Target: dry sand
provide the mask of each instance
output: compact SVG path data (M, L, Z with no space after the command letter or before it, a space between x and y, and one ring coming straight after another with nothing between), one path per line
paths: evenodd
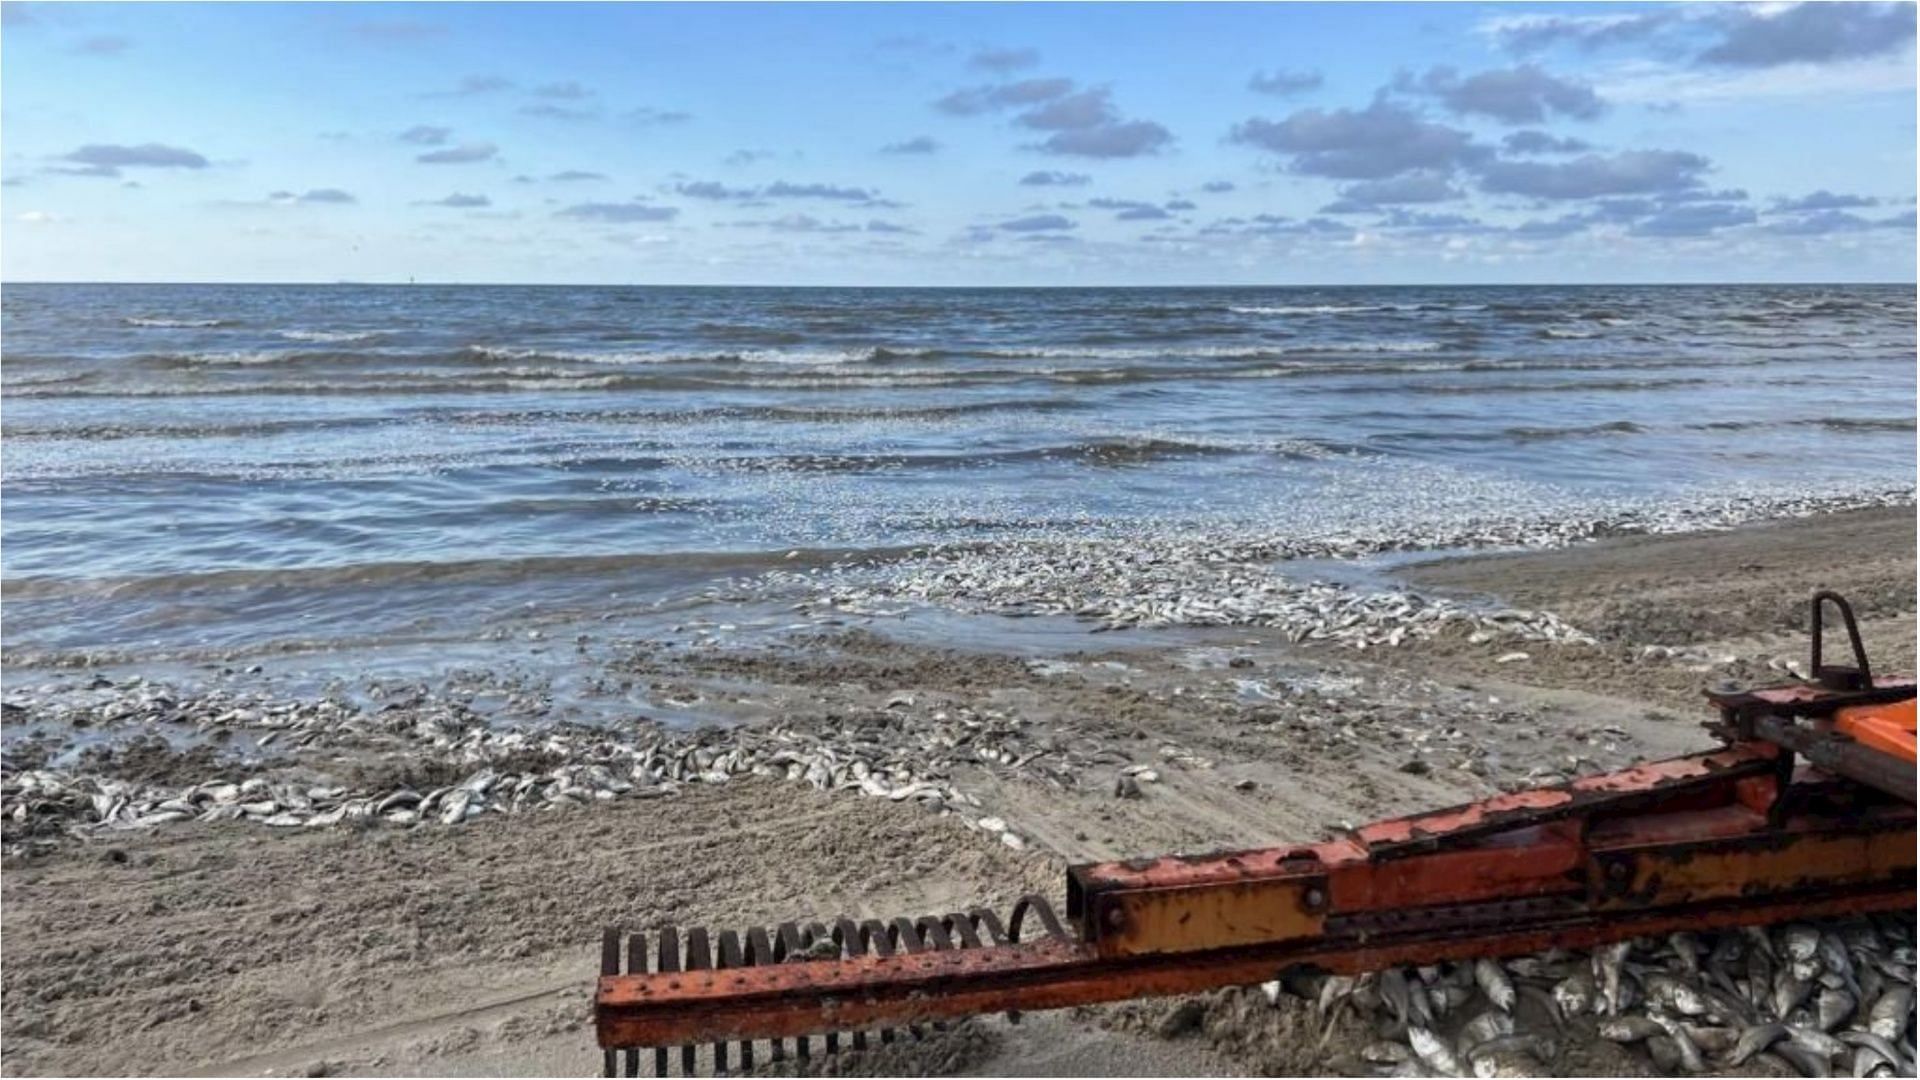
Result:
M1067 786L984 768L954 778L1029 841L1023 852L920 808L761 779L451 829L293 830L189 824L108 837L9 865L4 872L4 1074L249 1073L587 1074L598 1070L587 1005L604 924L737 926L796 917L919 915L1041 891L1058 901L1064 866L1074 861L1318 839L1330 824L1453 803L1533 778L1685 752L1703 745L1697 692L1718 679L1779 680L1769 661L1805 657L1800 611L1813 586L1834 587L1856 600L1881 669L1914 668L1914 517L1911 509L1836 515L1707 535L1622 540L1551 553L1455 559L1402 570L1419 589L1491 596L1559 614L1601 638L1598 647L1542 646L1502 663L1510 648L1443 638L1376 653L1293 647L1251 631L1164 635L1164 644L1084 653L1053 661L905 643L872 629L777 649L631 658L631 672L704 690L750 688L754 710L823 722L909 694L915 710L965 706L1014 712L1090 755L1113 745L1166 763L1140 799L1115 799L1105 765ZM894 1072L1113 1075L1327 1070L1342 1047L1308 1040L1296 1015L1225 992L1197 1007L1161 1002L981 1022L872 1066ZM1684 646L1696 652L1648 659L1645 646Z

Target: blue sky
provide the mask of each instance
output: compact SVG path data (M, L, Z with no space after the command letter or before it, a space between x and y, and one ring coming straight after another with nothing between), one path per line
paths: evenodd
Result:
M7 4L0 53L1 274L8 280L389 281L851 284L1078 284L1914 280L1915 64L1912 5L1157 5Z

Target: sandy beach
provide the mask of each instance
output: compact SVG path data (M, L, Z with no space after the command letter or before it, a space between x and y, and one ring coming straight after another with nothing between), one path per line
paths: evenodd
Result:
M1392 572L1420 594L1497 600L1558 616L1595 640L1517 645L1450 632L1367 650L1301 643L1249 627L1077 638L1076 649L942 648L938 633L887 618L772 644L638 652L608 674L738 706L743 732L873 729L925 746L962 721L1014 751L953 761L948 798L872 798L765 775L677 785L660 797L613 799L519 815L483 815L464 824L274 829L239 820L32 839L11 821L5 880L5 1073L580 1074L598 1069L587 1009L600 929L607 924L739 926L788 918L917 914L1059 890L1070 862L1318 839L1333 825L1461 801L1508 787L1701 748L1699 690L1721 681L1777 681L1804 659L1803 602L1813 587L1833 588L1852 598L1879 668L1910 669L1915 645L1914 513L1897 507L1765 523L1729 531L1607 540L1557 550L1404 563ZM1097 1075L1338 1070L1354 1049L1338 1032L1314 1045L1285 1035L1298 1016L1223 992L1195 1007L1167 1001L975 1023L865 1067L893 1071ZM312 742L295 760L316 779L412 770L423 787L436 766L368 734ZM155 749L96 762L146 781L205 779L206 760ZM1153 769L1137 798L1116 798L1116 779L1129 764ZM1637 1064L1605 1045L1584 1068L1631 1073ZM433 704L404 699L385 706L388 720Z

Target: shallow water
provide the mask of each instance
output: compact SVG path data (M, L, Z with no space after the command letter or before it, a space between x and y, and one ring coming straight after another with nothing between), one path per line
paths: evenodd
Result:
M4 495L0 556L10 662L80 649L133 657L219 649L521 639L523 625L647 611L657 621L696 617L711 583L918 544L1149 532L1184 527L1321 535L1403 521L1584 512L1626 501L1672 504L1730 491L1911 489L1914 481L1914 291L1907 287L1700 287L988 290L12 285L3 291Z

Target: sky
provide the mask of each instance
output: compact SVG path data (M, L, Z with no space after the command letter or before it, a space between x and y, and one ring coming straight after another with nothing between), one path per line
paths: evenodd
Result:
M0 41L0 277L8 281L355 281L887 285L1305 284L1915 280L1915 8L1910 4L671 4L6 4Z

